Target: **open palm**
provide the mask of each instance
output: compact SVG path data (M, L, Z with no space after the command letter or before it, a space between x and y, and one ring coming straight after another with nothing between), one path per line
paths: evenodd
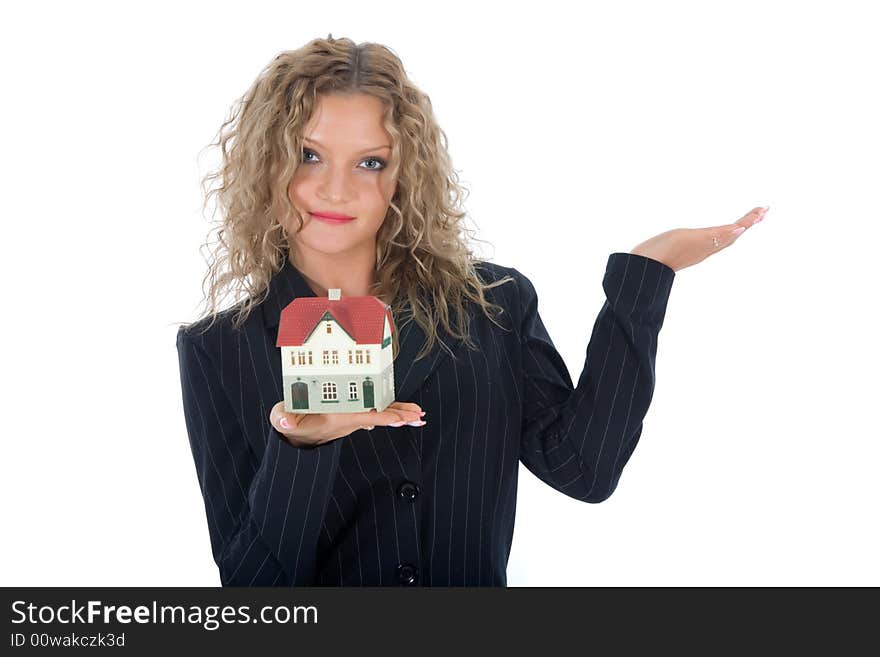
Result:
M768 208L757 207L733 223L702 228L682 228L666 231L639 244L630 253L647 257L658 261L677 271L701 262L711 255L725 249L736 241L746 229L754 225L762 220Z

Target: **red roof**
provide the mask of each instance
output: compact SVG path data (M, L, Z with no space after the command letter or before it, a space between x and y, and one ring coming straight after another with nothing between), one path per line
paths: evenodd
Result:
M301 346L325 315L328 312L354 339L357 344L380 344L383 338L384 326L384 319L387 315L391 332L395 331L390 307L374 296L348 296L335 301L325 297L299 297L290 302L281 312L276 347L289 346Z

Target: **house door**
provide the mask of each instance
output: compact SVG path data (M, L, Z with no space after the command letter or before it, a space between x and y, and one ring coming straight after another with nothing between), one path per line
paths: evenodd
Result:
M292 407L294 410L299 409L309 409L309 403L308 388L305 382L300 381L292 384Z
M367 379L363 381L362 388L362 394L365 408L371 408L375 406L374 397L374 385L372 380Z

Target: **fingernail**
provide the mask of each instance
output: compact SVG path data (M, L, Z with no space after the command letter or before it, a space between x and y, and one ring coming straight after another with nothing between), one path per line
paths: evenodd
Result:
M732 234L735 236L741 234L742 232L746 230L746 228L741 226L742 227L737 228L732 231Z
M419 412L420 416L424 416L426 413L425 411L421 411Z
M410 426L412 426L417 427L425 425L427 423L425 421L419 420L420 421L410 422L406 423Z
M407 423L403 422L405 421L399 421L401 422L391 423L387 426L397 427L400 427Z
M289 423L285 417L282 417L279 421L279 423L282 427L287 428L291 428Z

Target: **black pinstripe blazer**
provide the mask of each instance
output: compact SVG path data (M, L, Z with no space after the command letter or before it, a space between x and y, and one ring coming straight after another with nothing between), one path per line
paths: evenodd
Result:
M229 310L204 335L196 335L206 319L178 330L177 341L185 421L207 517L212 550L223 586L338 586L343 585L504 586L515 518L518 461L554 489L583 502L598 503L610 497L640 437L655 385L655 354L675 271L654 259L626 253L611 253L602 284L606 295L588 343L584 368L576 387L541 320L534 285L517 270L486 262L477 264L483 280L515 279L487 292L490 299L507 310L497 321L510 330L502 330L479 312L471 313L471 336L480 349L476 352L442 334L453 355L438 345L423 359L413 361L426 337L414 320L399 328L400 355L393 364L397 400L418 403L426 413L425 427L375 427L311 448L292 447L268 422L271 407L283 398L280 352L275 345L280 312L295 296L316 296L288 259L271 281L269 295L238 330L232 330Z

